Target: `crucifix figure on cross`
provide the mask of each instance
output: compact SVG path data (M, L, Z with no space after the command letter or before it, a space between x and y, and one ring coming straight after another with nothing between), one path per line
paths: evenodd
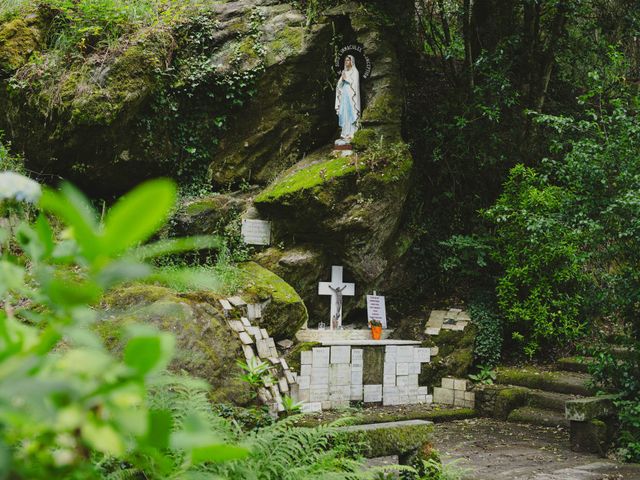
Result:
M332 274L330 282L320 282L318 291L319 295L331 295L330 328L332 330L342 327L342 310L343 296L355 296L355 284L343 282L343 266L332 266Z

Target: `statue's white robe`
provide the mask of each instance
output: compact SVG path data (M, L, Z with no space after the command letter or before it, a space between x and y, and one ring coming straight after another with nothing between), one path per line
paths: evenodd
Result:
M361 116L360 85L359 84L359 73L355 66L355 61L352 56L352 68L344 71L346 79L341 75L337 83L336 94L335 109L339 119L339 125L342 129L341 134L341 138L350 140L358 129Z

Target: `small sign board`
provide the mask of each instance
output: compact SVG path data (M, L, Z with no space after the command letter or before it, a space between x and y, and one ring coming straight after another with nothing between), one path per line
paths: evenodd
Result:
M376 320L381 322L382 325L386 330L387 326L385 296L371 295L367 295L367 310L368 320Z
M243 219L242 222L241 233L243 240L246 244L257 245L270 245L271 241L271 222L267 221L250 219Z

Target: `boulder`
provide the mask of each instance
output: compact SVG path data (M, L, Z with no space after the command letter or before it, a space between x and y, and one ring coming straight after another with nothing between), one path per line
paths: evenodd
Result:
M252 261L240 265L242 276L242 288L241 297L248 303L263 303L262 316L259 320L259 326L266 329L269 334L277 340L289 338L294 338L297 331L308 322L308 314L305 304L294 288L274 273Z
M169 369L174 373L186 372L191 375L205 379L211 386L211 396L213 401L246 404L252 400L253 396L249 385L239 379L241 371L236 362L244 359L241 343L236 333L228 327L221 312L215 295L202 292L198 294L180 294L168 288L150 285L132 285L119 288L107 295L103 302L103 309L96 328L109 347L116 351L120 351L123 345L122 340L123 328L132 323L148 324L175 335L177 342L177 350Z

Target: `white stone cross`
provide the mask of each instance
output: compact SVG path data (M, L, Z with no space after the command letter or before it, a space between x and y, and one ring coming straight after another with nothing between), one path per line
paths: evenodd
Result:
M355 283L343 283L343 266L332 266L332 273L331 282L320 282L318 291L319 295L331 295L330 329L334 330L342 325L342 296L355 296Z

